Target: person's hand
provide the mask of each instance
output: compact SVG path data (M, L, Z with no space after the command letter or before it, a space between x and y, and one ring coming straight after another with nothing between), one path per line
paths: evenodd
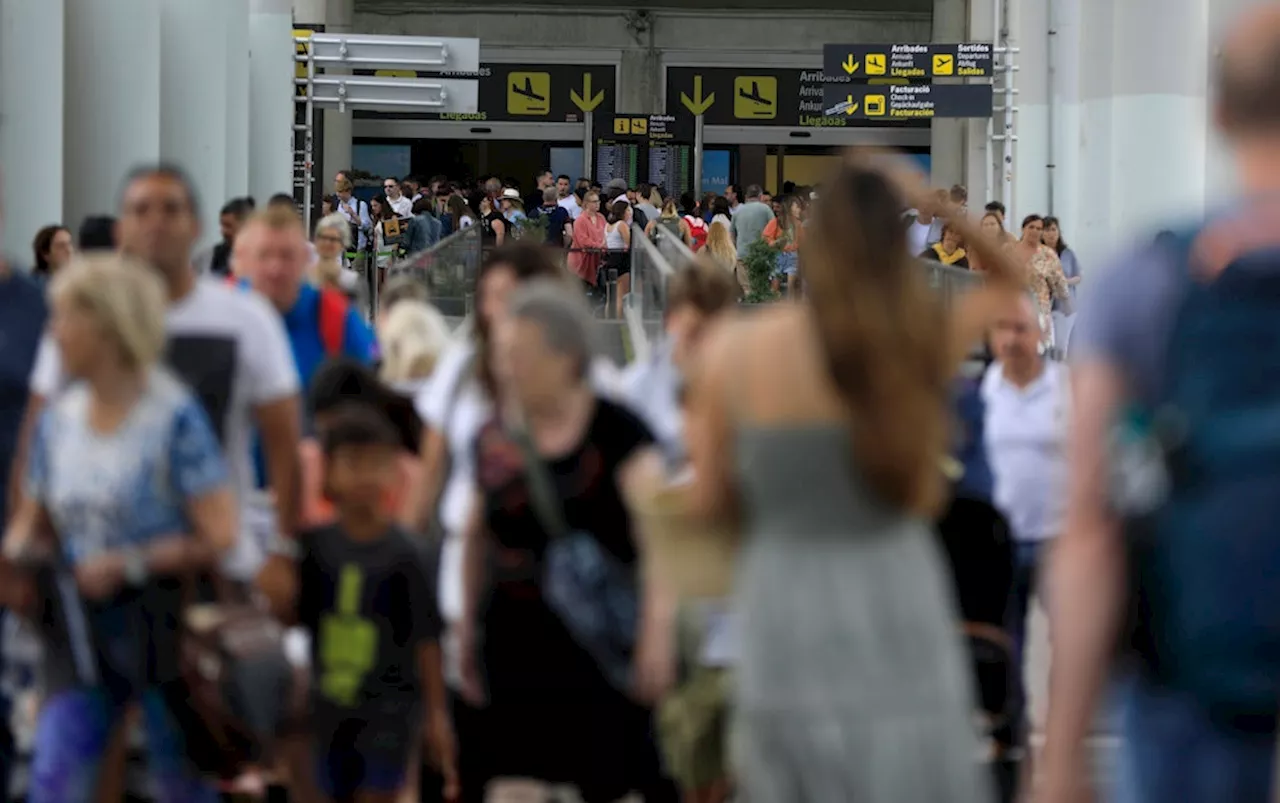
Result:
M6 558L0 558L0 605L16 612L20 615L29 618L33 616L36 610L38 597L33 572Z
M1039 769L1043 772L1037 773L1040 777L1033 779L1031 771L1023 774L1019 799L1025 803L1094 803L1096 797L1093 787L1091 773L1087 762L1083 760L1070 760L1047 757Z
M476 639L475 626L469 623L463 623L458 626L458 644L461 680L460 694L471 705L477 707L483 706L485 702L484 686L479 663L478 647Z
M656 705L675 685L676 665L674 638L667 621L645 624L637 643L634 670L635 695L639 701L649 705Z
M456 740L451 719L446 711L432 711L429 719L425 736L426 744L426 752L428 764L438 770L443 778L442 797L445 801L455 801L460 799L460 785L458 769Z
M78 588L82 596L89 600L98 601L107 599L116 593L124 585L125 567L124 556L118 551L110 551L87 560L76 566L75 573Z

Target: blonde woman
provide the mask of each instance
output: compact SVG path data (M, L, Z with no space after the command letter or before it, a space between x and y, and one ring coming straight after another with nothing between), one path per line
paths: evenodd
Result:
M173 578L208 568L234 544L239 525L226 464L205 412L189 390L157 363L165 347L166 293L157 275L146 266L105 255L74 260L51 283L52 329L70 384L42 413L30 452L25 495L5 537L6 554L22 553L42 540L56 545L74 575L82 607L68 613L69 633L45 655L52 678L60 674L71 682L52 685L39 717L34 743L29 799L41 803L85 803L96 798L99 771L114 728L130 703L138 703L146 729L153 788L160 803L216 802L217 792L190 771L183 732L173 720L164 690L176 680L177 634L173 623L183 601Z
M709 226L705 244L699 255L704 257L709 262L724 270L736 279L744 292L748 290L745 273L738 270L737 252L728 227L724 226Z
M378 340L381 345L382 361L380 377L385 383L402 392L416 392L431 375L440 356L452 341L450 328L441 313L431 304L415 299L405 299L394 305L378 324Z
M665 228L672 234L678 236L687 247L691 247L693 242L689 224L680 216L674 199L670 198L661 206L661 213L658 219L650 221L646 227L645 235L653 239L659 226Z

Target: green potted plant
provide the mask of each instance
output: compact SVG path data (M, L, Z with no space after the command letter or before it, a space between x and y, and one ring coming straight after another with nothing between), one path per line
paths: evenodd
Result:
M778 300L781 295L772 288L772 278L775 271L778 255L781 251L780 245L771 245L763 239L758 239L749 246L742 260L743 265L748 281L748 288L743 301L750 304L768 303Z

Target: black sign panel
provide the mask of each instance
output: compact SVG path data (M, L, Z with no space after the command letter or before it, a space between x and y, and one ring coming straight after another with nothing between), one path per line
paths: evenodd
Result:
M826 88L825 102L826 112L829 116L855 120L902 120L940 118L991 118L993 111L993 88L989 85L950 85L928 84L873 86L858 84L829 84Z
M779 69L775 68L668 67L666 79L667 112L676 116L704 114L704 124L794 127L841 127L855 124L863 127L880 125L913 126L917 123L900 120L882 121L824 116L824 88L828 82L821 70ZM876 83L887 83L904 79L882 79Z
M935 78L980 78L991 77L993 73L993 51L990 43L928 44L899 43L895 44L826 44L823 49L823 69L828 79L846 81L880 78L903 78L917 80L931 80Z
M676 142L692 143L695 139L696 129L695 117L687 113L655 115L631 114L620 113L611 116L599 115L595 117L595 134L597 138L611 138L617 140L657 143Z
M658 115L624 114L595 117L596 157L596 180L603 185L616 178L623 178L631 187L642 181L662 187L669 193L677 196L691 188L692 147L696 132L695 118L686 112L682 114Z
M612 115L615 103L616 65L530 64L482 63L477 73L433 73L391 70L354 71L359 74L399 77L478 79L478 112L473 114L394 114L399 118L434 119L460 121L540 122L549 123L581 122L588 111L601 115Z

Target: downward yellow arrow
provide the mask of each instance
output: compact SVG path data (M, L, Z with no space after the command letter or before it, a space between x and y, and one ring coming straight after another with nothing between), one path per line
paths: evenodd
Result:
M591 112L603 102L605 95L604 89L592 96L592 75L588 72L583 75L583 89L581 95L575 90L570 91L571 101L583 112Z
M703 85L703 77L699 75L694 75L694 94L692 98L686 93L681 92L681 102L693 115L702 115L713 105L715 98L715 93L710 93L704 97L702 93Z
M849 54L842 65L843 68L847 74L853 74L860 68L860 62L855 61L853 54Z
M845 114L848 116L854 115L859 107L859 103L854 103L852 94L851 96L847 96Z

